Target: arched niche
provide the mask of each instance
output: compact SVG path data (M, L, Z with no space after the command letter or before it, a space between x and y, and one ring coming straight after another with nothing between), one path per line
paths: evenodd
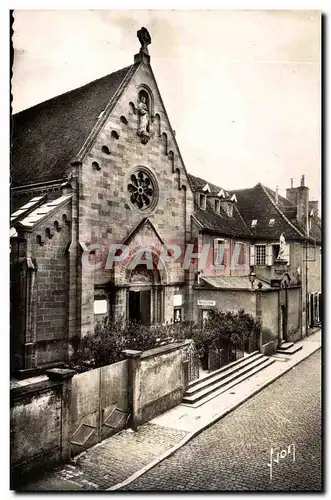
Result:
M154 128L156 136L159 137L161 136L161 118L159 114L157 113L155 114L154 123Z
M161 139L163 148L163 152L166 156L168 153L168 140L167 135L164 131L161 136Z
M172 169L172 173L176 172L175 171L174 164L174 155L173 151L169 151L168 155L169 161L170 159Z
M129 113L135 115L136 113L136 108L134 103L132 102L130 102L129 105Z
M178 184L178 189L182 188L181 187L180 184L180 172L179 168L176 168L174 173L175 173Z
M138 104L143 96L146 100L146 102L148 109L151 122L154 118L154 99L153 94L151 90L147 85L143 84L142 84L137 87L137 92Z

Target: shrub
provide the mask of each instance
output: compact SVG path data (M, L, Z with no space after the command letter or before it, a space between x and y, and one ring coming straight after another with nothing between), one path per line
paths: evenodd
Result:
M213 343L220 348L222 343L243 343L248 339L259 334L261 329L261 323L242 309L238 312L211 310L204 324L209 344Z
M107 317L96 324L95 331L84 336L81 341L70 360L70 366L78 371L84 371L114 363L124 359L125 357L122 351L126 349L131 349L145 351L151 349L160 345L182 340L189 338L193 331L191 323L180 323L164 325L156 325L149 328L143 325L133 321L129 321L122 318L116 319Z

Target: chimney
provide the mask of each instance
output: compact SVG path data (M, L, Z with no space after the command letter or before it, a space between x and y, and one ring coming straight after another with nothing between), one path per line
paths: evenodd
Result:
M295 204L297 203L297 188L294 188L293 185L293 178L290 179L291 183L291 187L286 189L286 198L290 201Z
M308 235L309 227L309 188L305 186L305 177L306 176L302 175L299 187L293 188L293 180L291 177L291 187L286 189L286 198L297 206L297 220Z
M305 186L305 176L303 175L301 179L301 185L297 189L297 219L308 235L309 229L309 188Z
M275 195L275 203L278 204L279 198L279 188L280 187L276 186Z

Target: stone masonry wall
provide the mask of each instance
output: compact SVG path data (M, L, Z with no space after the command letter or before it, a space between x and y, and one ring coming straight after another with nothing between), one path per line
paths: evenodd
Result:
M175 243L185 246L185 232L189 232L189 217L193 210L193 196L162 104L148 66L143 64L138 70L115 106L106 124L99 134L93 146L87 155L82 167L79 197L79 242L92 243L102 243L106 246L115 243L120 243L141 221L144 217L149 217L160 237L167 244ZM127 187L133 170L142 165L152 172L158 184L158 202L154 210L141 212L130 205ZM137 134L138 116L133 113L131 103L137 106L137 95L141 84L149 85L154 99L154 113L160 117L150 124L151 138L147 144L142 144ZM111 271L98 272L97 277L91 271L82 268L82 334L93 328L93 292L95 284L106 283L111 279ZM179 282L184 280L184 275L180 265L170 265L171 281ZM108 146L110 154L102 152L102 146ZM100 170L95 169L94 161L98 163ZM118 139L114 137L113 130L117 133ZM165 307L166 311L170 310L166 302Z
M36 259L38 268L36 276L35 290L37 295L36 322L37 362L38 367L48 366L53 363L65 361L67 357L68 345L68 305L69 283L69 257L67 252L71 239L70 221L71 217L71 202L64 207L60 207L57 213L38 226L31 236L31 253ZM51 239L45 234L48 227L51 232ZM41 236L42 246L37 240L37 236ZM59 225L59 231L54 226L55 220Z

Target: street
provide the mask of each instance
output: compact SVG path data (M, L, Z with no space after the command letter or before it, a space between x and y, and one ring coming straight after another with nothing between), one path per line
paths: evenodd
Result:
M300 364L224 418L197 436L167 459L122 490L131 491L161 490L170 491L196 491L200 490L223 491L261 490L266 491L322 491L321 430L321 351L319 350ZM272 479L270 475L270 458L272 452Z

